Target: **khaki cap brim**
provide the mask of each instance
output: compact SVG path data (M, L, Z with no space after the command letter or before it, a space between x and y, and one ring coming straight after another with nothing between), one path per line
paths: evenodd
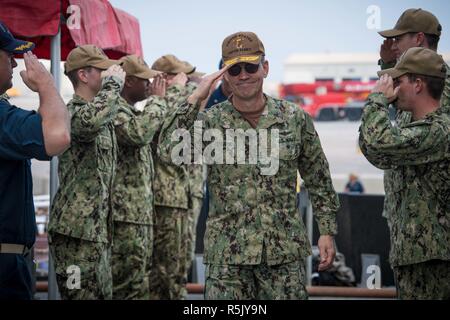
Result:
M398 78L403 75L409 72L405 71L404 71L393 68L388 68L390 69L387 69L380 71L377 72L378 76L380 77L385 74L387 74L393 78L394 79Z
M203 76L207 74L205 73L199 72L195 71L196 72L193 72L189 74L188 75L188 76L199 77L203 77Z
M409 31L393 29L389 29L391 30L386 30L378 32L381 36L387 38L391 38L395 37L408 33Z
M186 74L187 75L191 74L196 71L194 70L197 68L192 68L188 66L188 67L181 66L175 69L176 72L174 73L180 73L182 72Z
M261 60L261 55L253 55L249 56L241 56L227 60L224 61L224 65L227 66L229 66L242 62L254 64L259 64Z
M133 75L134 76L143 79L151 79L157 76L160 72L153 70L149 69L151 70L144 71Z
M95 64L93 64L90 66L100 69L105 70L112 66L120 63L118 60L108 59L106 60L105 60Z

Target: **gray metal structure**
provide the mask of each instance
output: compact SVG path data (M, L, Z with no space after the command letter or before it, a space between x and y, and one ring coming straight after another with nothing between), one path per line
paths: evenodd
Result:
M55 84L58 91L60 91L60 87L61 81L60 77L61 49L61 27L59 27L58 33L52 38L51 43L51 72L54 78ZM59 297L58 289L56 281L56 277L52 257L49 251L49 259L48 282L48 300L57 300ZM57 172L58 164L58 157L53 157L50 163L50 197L49 218L51 214L51 206L55 195L58 188L58 176Z

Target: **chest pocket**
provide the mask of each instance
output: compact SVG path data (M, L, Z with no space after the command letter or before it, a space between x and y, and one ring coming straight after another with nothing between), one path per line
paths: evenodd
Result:
M108 172L111 170L111 163L110 163L112 156L113 143L111 138L105 135L100 135L97 139L97 154L98 168L103 171Z
M299 157L300 149L300 144L297 137L296 138L295 133L289 130L279 130L279 156L280 160L290 161L294 160Z
M107 150L112 149L113 146L112 141L110 137L104 135L100 135L98 138L98 147L103 150Z

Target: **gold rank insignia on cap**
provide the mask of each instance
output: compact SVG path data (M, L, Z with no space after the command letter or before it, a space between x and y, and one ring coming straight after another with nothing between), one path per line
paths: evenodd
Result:
M255 64L259 64L263 55L264 57L265 51L264 46L256 34L252 32L237 32L225 38L222 44L222 58L224 62L224 65L229 66L238 63L243 62Z

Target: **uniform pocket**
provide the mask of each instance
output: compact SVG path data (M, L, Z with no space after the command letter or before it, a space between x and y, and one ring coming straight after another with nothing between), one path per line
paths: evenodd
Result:
M107 150L112 149L113 146L111 138L103 135L102 135L98 137L98 147L103 150Z
M111 170L111 166L112 164L110 163L112 155L113 143L111 138L107 136L103 135L100 135L97 139L97 151L98 169L104 172L110 172Z
M279 134L279 157L281 160L285 160L289 161L298 158L300 152L300 148L298 140L294 134L293 132L286 132L280 131Z

